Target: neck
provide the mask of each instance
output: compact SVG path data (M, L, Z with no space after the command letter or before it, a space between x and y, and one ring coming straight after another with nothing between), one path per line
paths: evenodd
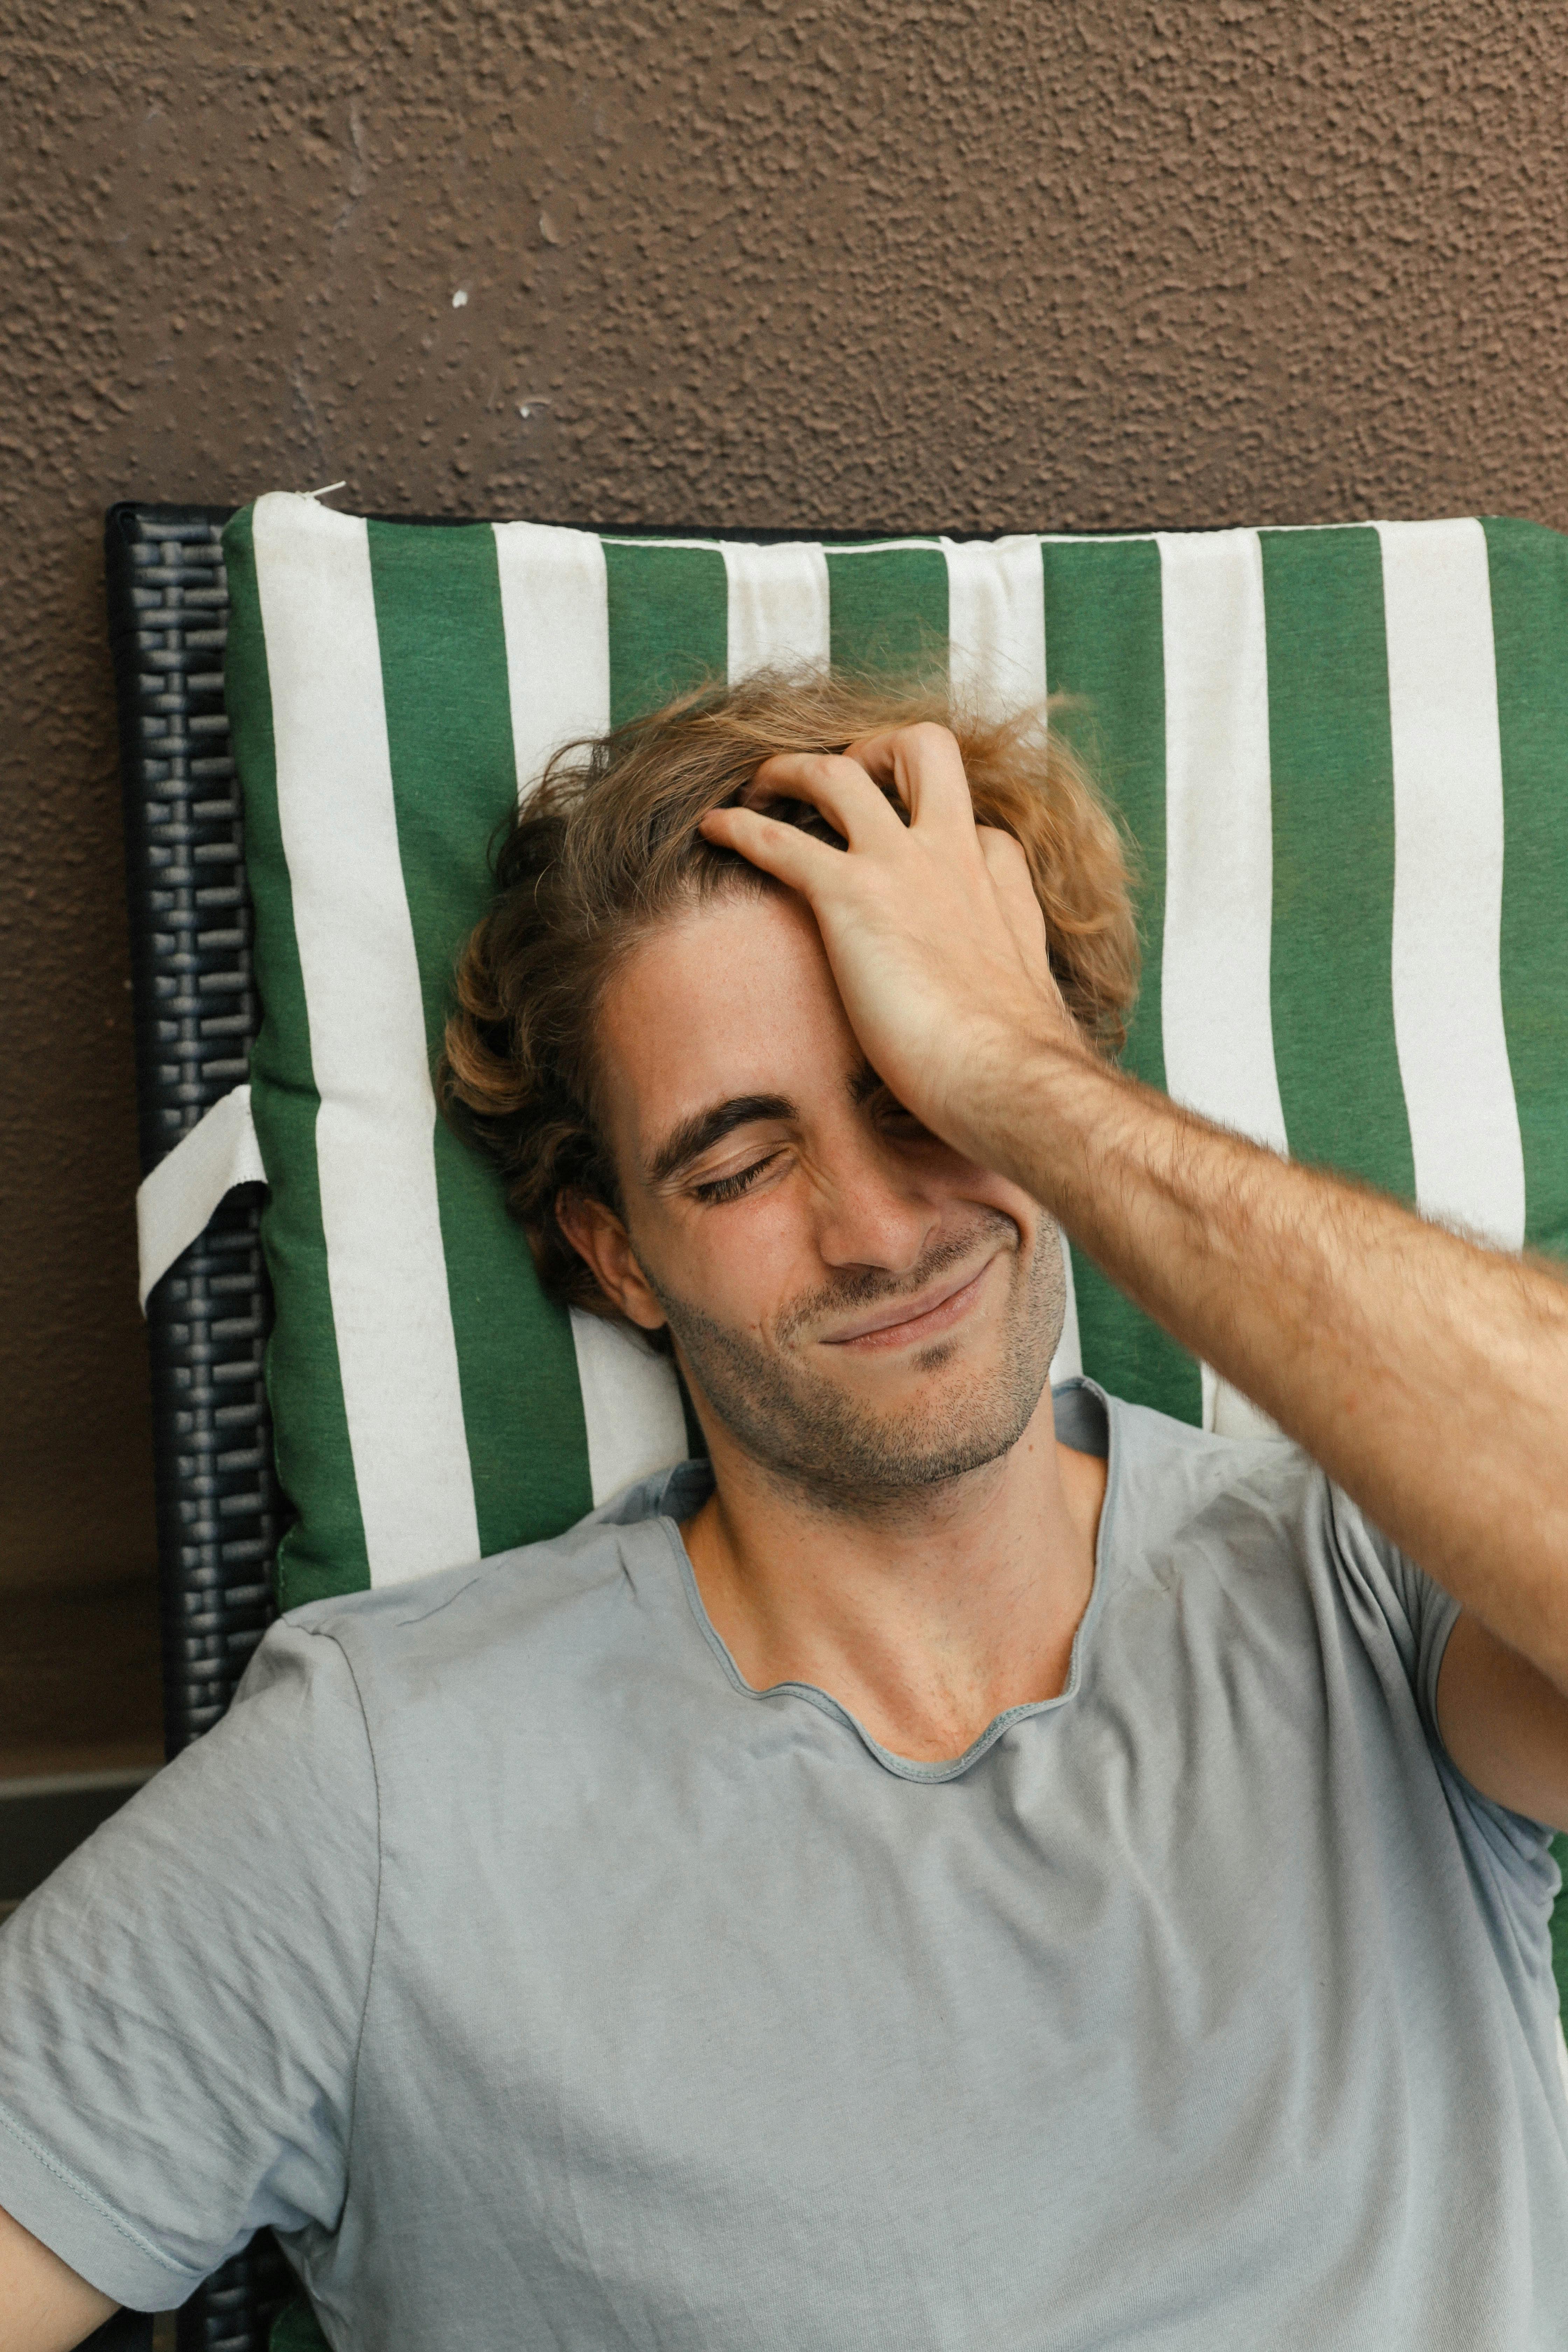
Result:
M1048 1390L1017 1444L998 1460L902 1503L859 1515L823 1504L762 1468L707 1413L716 1492L683 1530L703 1604L744 1679L755 1689L789 1680L810 1683L836 1698L888 1749L915 1760L958 1757L1001 1711L1058 1696L1068 1676L1073 1638L1089 1596L1106 1465L1057 1444Z

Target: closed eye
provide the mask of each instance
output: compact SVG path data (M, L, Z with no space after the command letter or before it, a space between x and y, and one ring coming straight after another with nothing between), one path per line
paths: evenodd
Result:
M879 1113L878 1123L885 1131L891 1132L898 1140L918 1142L936 1140L930 1129L890 1097Z
M930 1129L902 1105L867 1062L851 1082L851 1097L857 1108L862 1109L883 1132L892 1132L896 1140L916 1142L934 1140Z
M693 1197L707 1205L714 1205L738 1199L780 1155L775 1150L749 1166L721 1177L693 1184L690 1188Z

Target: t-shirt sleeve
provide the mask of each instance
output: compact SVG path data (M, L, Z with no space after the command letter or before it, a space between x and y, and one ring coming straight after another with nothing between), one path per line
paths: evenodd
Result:
M330 1635L283 1623L268 1633L227 1716L105 1823L0 1929L0 2205L100 2291L136 2309L173 2307L263 2224L292 2231L333 2227L343 2200L356 2053L374 1945L379 1870L375 1774L359 1696L342 1650Z
M1394 1643L1429 1738L1441 1745L1436 1711L1436 1683L1447 1644L1460 1612L1459 1604L1374 1527L1348 1496L1325 1479L1323 1483L1331 1543L1352 1621L1384 1631Z
M1412 1691L1424 1731L1452 1797L1476 1822L1489 1848L1536 1904L1543 1887L1549 1909L1555 1871L1549 1853L1554 1831L1496 1803L1475 1788L1450 1758L1437 1721L1437 1683L1447 1643L1461 1612L1460 1603L1385 1537L1342 1491L1323 1479L1329 1533L1342 1595L1363 1643L1376 1665L1384 1644L1390 1641Z

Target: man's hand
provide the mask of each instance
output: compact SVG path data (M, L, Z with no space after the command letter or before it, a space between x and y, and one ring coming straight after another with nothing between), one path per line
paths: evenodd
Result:
M1443 1730L1454 1758L1488 1795L1568 1827L1568 1287L1549 1267L1486 1249L1422 1221L1399 1203L1323 1172L1287 1162L1106 1067L1084 1047L1049 978L1039 915L1017 845L976 828L958 746L944 730L924 726L858 744L840 758L785 756L764 764L752 798L795 797L817 808L847 840L844 853L747 807L714 813L702 828L800 892L813 907L847 1013L874 1067L909 1109L952 1146L1024 1185L1139 1304L1308 1449L1387 1536L1459 1600L1466 1612L1446 1654L1437 1698ZM890 780L910 814L906 829L877 786Z
M781 754L762 765L742 807L717 811L702 823L705 837L738 851L805 898L814 910L845 1008L873 1066L904 1108L956 1149L995 1167L998 1138L987 1114L992 1096L1005 1097L1016 1080L1019 1044L1079 1055L1085 1051L1050 973L1043 921L1021 847L1006 834L976 825L958 743L945 728L923 724L865 740L841 755ZM806 803L828 819L847 843L848 855L761 812L781 798ZM910 815L905 826L879 786L891 784Z
M113 2302L92 2287L4 2210L0 2209L0 2352L69 2352L119 2308Z

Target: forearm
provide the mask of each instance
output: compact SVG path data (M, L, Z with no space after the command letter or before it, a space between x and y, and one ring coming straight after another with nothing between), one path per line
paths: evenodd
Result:
M0 2210L0 2345L5 2352L68 2352L113 2314L118 2305L89 2285L5 2210Z
M1300 1441L1387 1534L1497 1634L1568 1691L1568 1288L1542 1266L1484 1249L1428 1224L1391 1200L1277 1157L1173 1107L1164 1097L1048 1043L1017 1059L996 1096L987 1156L1050 1206L1072 1235L1140 1305Z

